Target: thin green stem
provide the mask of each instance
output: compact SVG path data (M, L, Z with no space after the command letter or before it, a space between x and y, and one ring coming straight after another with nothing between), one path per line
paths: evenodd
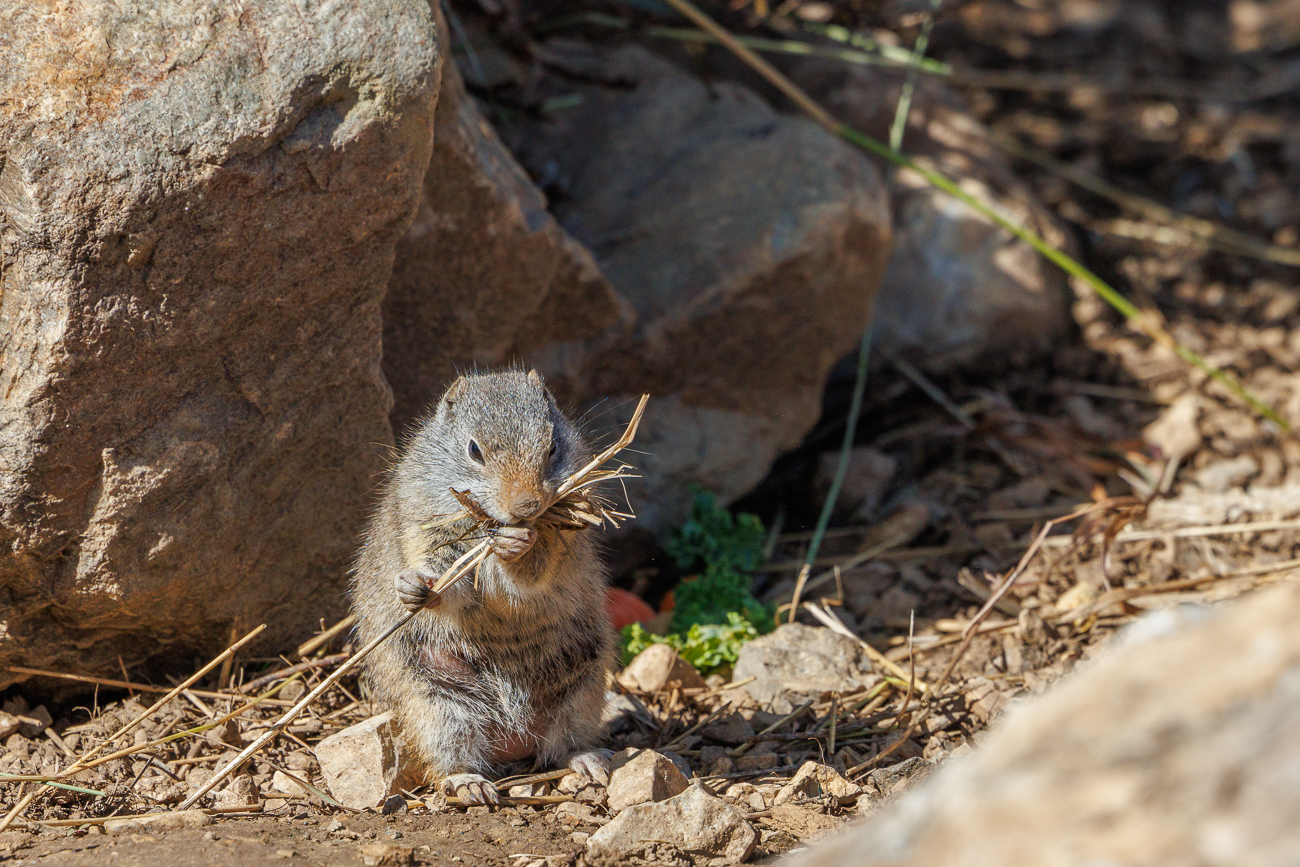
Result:
M1151 327L1143 313L1125 297L1089 269L1071 257L1053 247L1038 234L1014 223L983 202L962 190L957 184L939 173L924 167L904 155L871 137L840 124L833 131L842 138L901 167L917 172L930 184L956 198L1025 242L1066 273L1083 281L1108 303L1151 338L1173 350L1181 359L1203 371L1244 401L1256 412L1277 424L1283 431L1290 433L1292 428L1277 412L1254 396L1232 376L1211 364L1200 355L1176 341L1163 329Z
M847 472L850 457L856 433L857 424L865 394L872 333L872 323L868 321L860 342L854 387L836 471L819 516L805 559L805 566L810 567L815 561L822 543Z

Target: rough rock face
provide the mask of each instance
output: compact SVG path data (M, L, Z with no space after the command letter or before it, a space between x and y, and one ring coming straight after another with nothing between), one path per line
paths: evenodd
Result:
M578 43L554 41L541 49L543 60L569 77L556 75L541 83L542 94L563 97L570 106L519 126L518 149L522 162L549 193L558 223L589 248L615 290L631 304L637 321L629 336L593 349L586 361L556 372L568 393L583 403L610 396L614 410L599 425L615 430L631 411L626 398L646 390L655 395L637 441L644 482L638 484L638 526L657 529L679 522L689 507L688 481L699 482L729 500L760 482L776 455L798 444L818 417L826 375L834 362L855 345L867 317L888 249L889 217L880 176L867 157L802 118L778 114L749 89L735 84L706 84L636 46L607 51Z
M869 660L864 659L860 647L854 640L825 628L812 627L797 623L789 623L742 646L734 670L735 680L755 679L743 688L760 705L779 713L790 713L799 703L814 698L818 699L836 692L843 694L870 685L874 678Z
M588 252L554 221L541 194L467 95L454 64L444 66L435 121L436 135L416 218L397 248L394 270L384 302L384 372L394 390L393 428L400 434L435 401L460 367L500 365L523 359L549 373L561 371L577 357L585 357L601 339L616 339L626 328L632 315L629 305L613 291ZM445 41L449 30L438 21L444 55L451 56Z
M945 193L931 188L918 174L902 169L891 194L895 243L881 283L873 343L881 351L901 354L928 371L943 372L981 360L1002 359L1020 350L1042 351L1067 333L1071 300L1063 273L1024 243ZM989 131L970 114L955 92L923 75L917 80L902 148L905 153L962 182L963 189L999 209L1015 222L1030 226L1056 245L1064 242L1064 233L1024 182L1016 178L1003 154L991 143ZM789 74L841 121L884 142L888 139L903 80L902 75L868 66L807 57L789 65Z
M1293 863L1300 844L1300 646L1300 586L1292 584L1257 593L1218 609L1162 612L1140 622L1118 646L1045 695L1015 708L974 752L943 769L873 819L791 863L796 867L864 865L1032 865L1151 864L1256 865Z
M11 6L0 36L0 434L0 661L100 672L186 649L209 650L228 636L232 621L271 624L263 640L281 646L342 606L344 575L389 429L390 394L380 372L380 305L395 244L410 221L429 152L439 57L427 5L417 0L363 0L346 4L242 4L213 3L147 2Z

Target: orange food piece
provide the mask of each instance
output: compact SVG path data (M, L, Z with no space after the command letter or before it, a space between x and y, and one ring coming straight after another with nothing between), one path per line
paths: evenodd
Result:
M606 608L608 615L615 629L620 629L633 623L647 622L657 614L647 603L638 596L624 589L616 587L607 588Z

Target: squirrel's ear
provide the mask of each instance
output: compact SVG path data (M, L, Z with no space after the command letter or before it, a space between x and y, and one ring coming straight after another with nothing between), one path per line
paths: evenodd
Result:
M538 385L544 385L543 380L541 376L536 369L530 369L528 375L529 380Z
M460 376L449 386L440 403L440 409L448 409L458 402L465 392L467 385L467 381L464 376Z

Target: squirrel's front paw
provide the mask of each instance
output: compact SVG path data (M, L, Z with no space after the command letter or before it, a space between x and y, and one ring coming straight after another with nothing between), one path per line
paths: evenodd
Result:
M537 540L537 531L533 528L518 526L503 526L495 529L491 544L492 551L502 562L509 563L517 561L529 551Z
M494 784L480 775L471 773L463 773L448 776L442 780L442 790L445 795L453 795L465 804L482 804L495 805L499 804L499 794Z
M417 611L426 607L436 607L440 600L432 597L432 585L440 576L426 568L422 567L402 571L394 579L395 587L399 600L408 610Z

